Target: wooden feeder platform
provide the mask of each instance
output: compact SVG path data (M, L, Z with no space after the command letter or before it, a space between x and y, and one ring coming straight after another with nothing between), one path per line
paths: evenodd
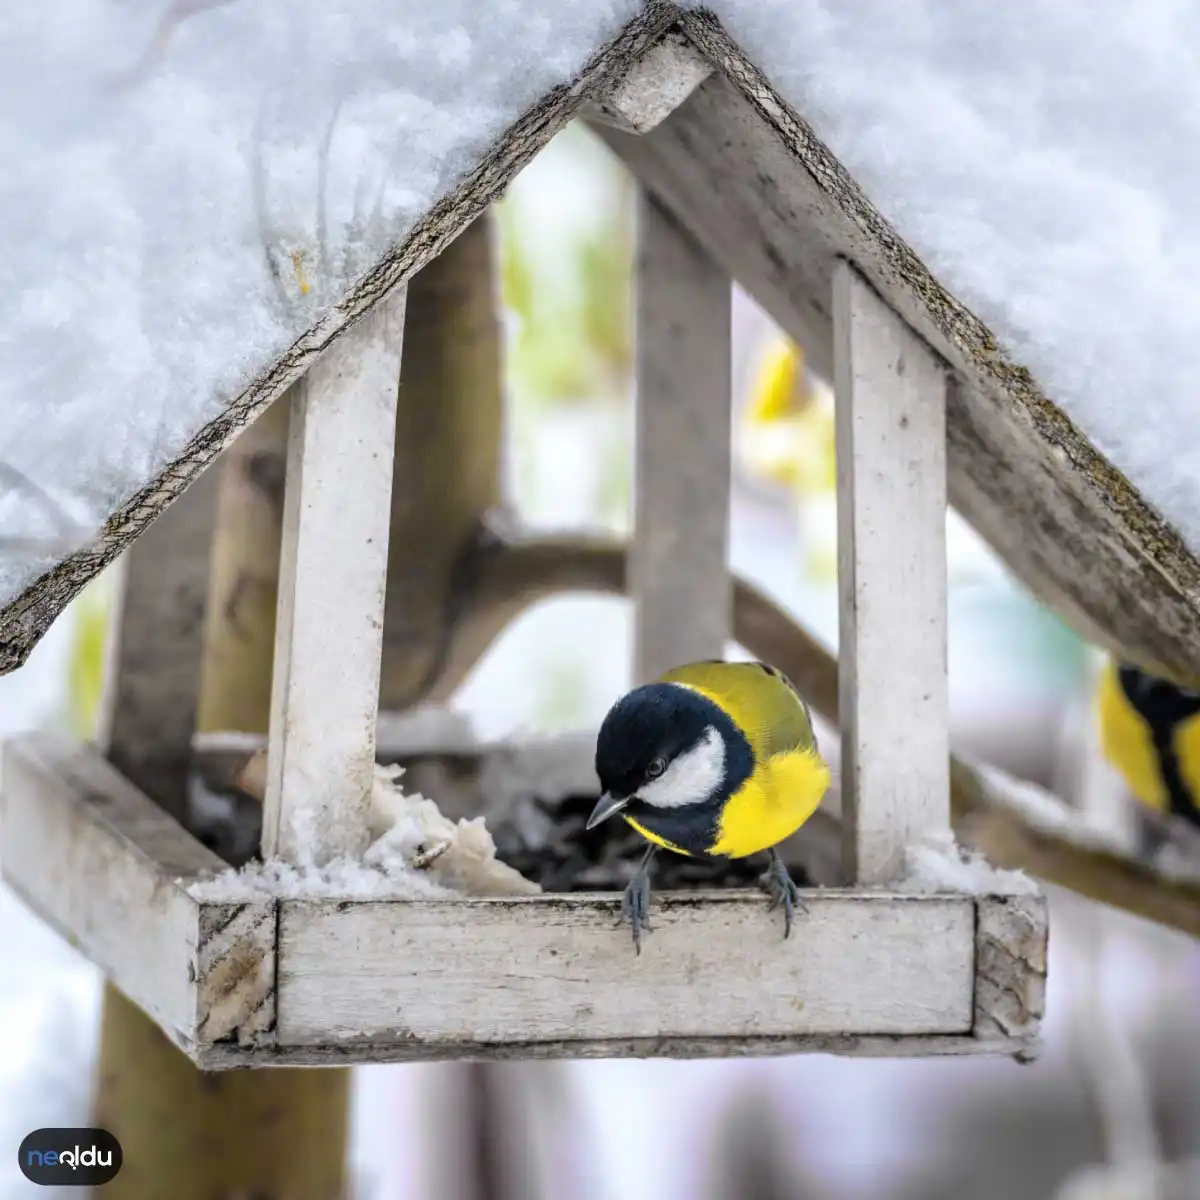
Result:
M455 1058L692 1057L783 1054L810 1051L852 1055L918 1056L983 1052L1032 1057L1044 1000L1046 913L1042 895L901 894L871 889L820 889L804 894L810 909L784 941L780 913L769 913L762 894L738 889L655 894L652 932L636 957L626 930L616 926L620 895L611 893L434 902L271 898L220 904L192 898L188 885L227 866L124 778L93 747L39 733L11 740L4 756L3 877L30 906L102 969L199 1066L209 1070L270 1065L332 1065Z

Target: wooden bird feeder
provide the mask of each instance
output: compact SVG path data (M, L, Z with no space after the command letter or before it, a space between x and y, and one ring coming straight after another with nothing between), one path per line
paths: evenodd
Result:
M1032 1054L1043 1006L1047 926L1042 895L898 890L913 841L949 831L946 547L948 397L956 429L1002 421L996 382L971 355L972 325L956 341L942 294L842 171L710 18L652 5L564 91L506 134L487 161L415 233L341 310L345 328L311 338L240 401L243 421L293 383L262 852L297 864L365 850L380 680L394 436L408 278L465 227L542 142L581 109L642 180L638 224L636 522L627 575L636 606L636 673L643 678L680 661L722 655L731 631L734 587L727 566L730 460L730 304L734 276L803 341L812 366L836 380L841 623L841 717L845 887L813 890L789 940L757 891L655 892L656 931L635 958L613 893L423 902L262 895L241 903L196 900L188 884L226 866L177 820L195 728L198 634L211 527L210 444L190 472L200 478L160 521L130 517L128 553L104 749L38 734L12 740L4 755L3 871L6 881L153 1019L204 1069L487 1057L694 1056L823 1052L876 1055ZM165 483L150 518L180 489Z

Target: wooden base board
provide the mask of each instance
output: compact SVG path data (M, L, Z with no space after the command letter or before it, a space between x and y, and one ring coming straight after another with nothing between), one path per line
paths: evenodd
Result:
M95 963L205 1069L475 1058L622 1057L709 1057L813 1052L902 1056L980 1053L1033 1056L1045 998L1046 911L1042 896L919 895L832 889L806 893L809 910L785 942L780 919L755 892L665 893L653 897L653 924L639 957L616 920L620 900L614 893L428 903L262 896L244 904L197 901L187 886L224 865L88 747L39 733L11 740L4 752L0 846L5 881Z

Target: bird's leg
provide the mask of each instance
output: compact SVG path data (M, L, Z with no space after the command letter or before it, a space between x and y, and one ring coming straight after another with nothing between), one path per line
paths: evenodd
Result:
M650 884L649 868L659 847L651 845L647 850L640 863L638 869L624 891L621 909L621 916L617 924L628 923L631 928L636 953L640 955L642 931L653 932L653 928L648 921L648 912L651 889Z
M761 884L772 899L768 910L772 911L782 903L785 917L785 938L789 937L795 911L807 914L808 909L777 850L772 848L769 852L771 862Z

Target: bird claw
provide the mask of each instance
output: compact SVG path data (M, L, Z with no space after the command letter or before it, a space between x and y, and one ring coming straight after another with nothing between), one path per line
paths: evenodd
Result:
M647 853L640 866L623 893L621 905L621 914L615 925L628 924L631 930L636 952L640 956L641 946L641 935L643 931L650 933L654 932L654 928L649 921L648 914L651 889L648 867L653 855L652 851Z
M770 897L768 911L772 912L782 905L785 917L785 939L790 937L795 911L807 915L809 910L780 856L773 848L770 852L771 862L762 880L762 885Z

